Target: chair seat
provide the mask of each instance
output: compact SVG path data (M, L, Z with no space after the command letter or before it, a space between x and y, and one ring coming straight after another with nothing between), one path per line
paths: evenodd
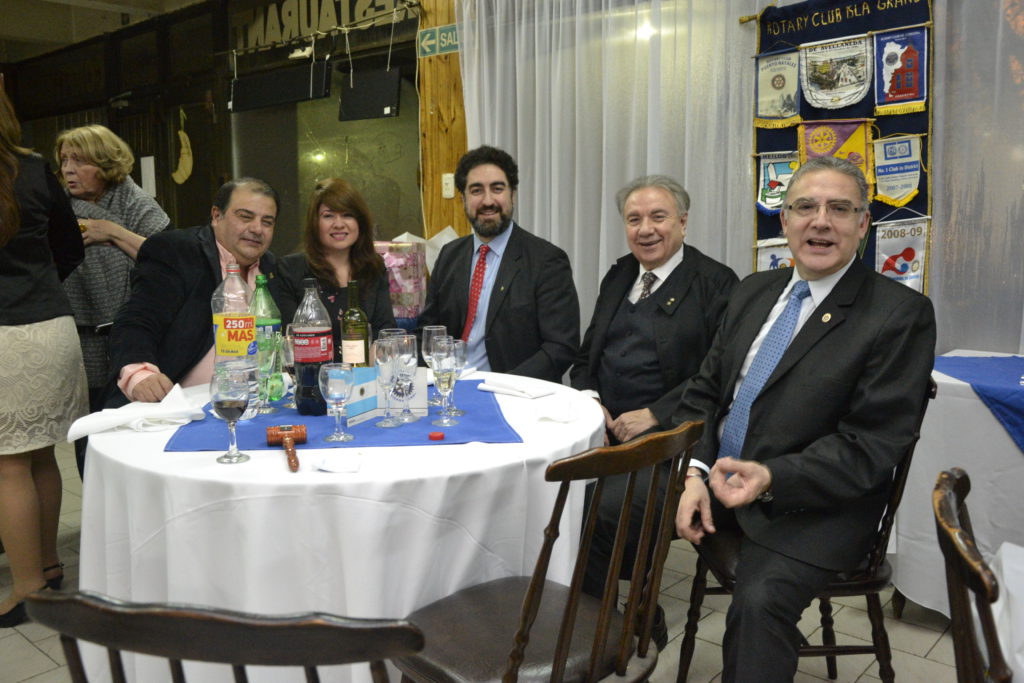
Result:
M445 681L471 683L501 680L518 626L520 608L531 577L512 577L492 581L465 589L414 612L408 618L430 635L427 645L418 655L393 660L403 673L416 680ZM550 681L555 645L570 587L545 580L543 596L519 673L518 681ZM601 602L597 599L582 593L564 678L565 682L587 680L587 670ZM614 673L614 643L607 650L595 680ZM623 616L617 612L612 615L608 633L621 632ZM652 647L646 659L652 671L657 661L656 649Z

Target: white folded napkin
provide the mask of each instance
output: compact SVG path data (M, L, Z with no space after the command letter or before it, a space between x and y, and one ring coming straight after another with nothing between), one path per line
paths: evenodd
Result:
M531 399L547 396L554 393L554 389L547 382L519 376L504 375L500 378L488 377L483 384L478 385L479 390Z
M82 437L116 428L124 428L136 431L157 431L179 426L204 417L202 408L208 401L208 391L186 393L181 386L176 384L160 403L134 402L117 409L106 409L80 418L71 425L66 440L72 442Z

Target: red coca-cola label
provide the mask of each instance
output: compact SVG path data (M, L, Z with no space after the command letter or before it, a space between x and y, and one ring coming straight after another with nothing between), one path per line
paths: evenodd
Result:
M330 328L298 328L293 330L294 359L296 363L332 362L334 353L332 333Z

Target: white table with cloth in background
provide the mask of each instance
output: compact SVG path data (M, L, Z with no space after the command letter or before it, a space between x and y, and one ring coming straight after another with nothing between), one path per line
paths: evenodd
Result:
M252 461L234 466L215 463L217 452L164 452L164 447L173 430L153 433L107 432L91 436L83 494L80 587L130 601L183 602L267 614L319 611L364 618L403 618L413 610L470 585L501 577L531 573L559 485L543 481L549 463L602 443L604 419L598 403L567 387L553 384L554 396L533 400L501 395L497 399L505 417L524 443L441 445L354 449L361 453L361 467L355 473L330 473L313 469L325 454L351 454L353 449L300 450L301 471L289 473L282 450L249 451ZM571 494L548 577L568 584L579 536L584 494L582 485ZM167 681L166 662L132 656L126 664L135 681ZM369 680L368 666L325 668L325 680ZM252 681L300 680L300 669L256 669ZM229 667L192 664L197 680L230 681ZM104 652L91 646L86 653L89 675L107 676ZM542 419L546 404L573 418L565 423Z
M1005 541L1024 546L1024 506L1020 501L1024 488L1024 454L968 383L933 370L938 387L937 397L928 408L900 507L896 515L889 557L894 566L893 583L909 600L949 615L944 562L937 540L931 497L939 473L952 467L960 467L969 473L972 485L968 506L979 550L990 558ZM956 350L945 355L958 356L992 356L1001 354Z

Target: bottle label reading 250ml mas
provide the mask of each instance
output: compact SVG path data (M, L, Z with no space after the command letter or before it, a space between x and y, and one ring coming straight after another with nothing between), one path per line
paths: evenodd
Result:
M241 357L256 354L255 316L243 313L217 313L212 317L216 328L215 337L216 355L221 356Z
M295 363L309 363L332 362L334 353L332 332L330 328L294 328L293 333L294 359Z

